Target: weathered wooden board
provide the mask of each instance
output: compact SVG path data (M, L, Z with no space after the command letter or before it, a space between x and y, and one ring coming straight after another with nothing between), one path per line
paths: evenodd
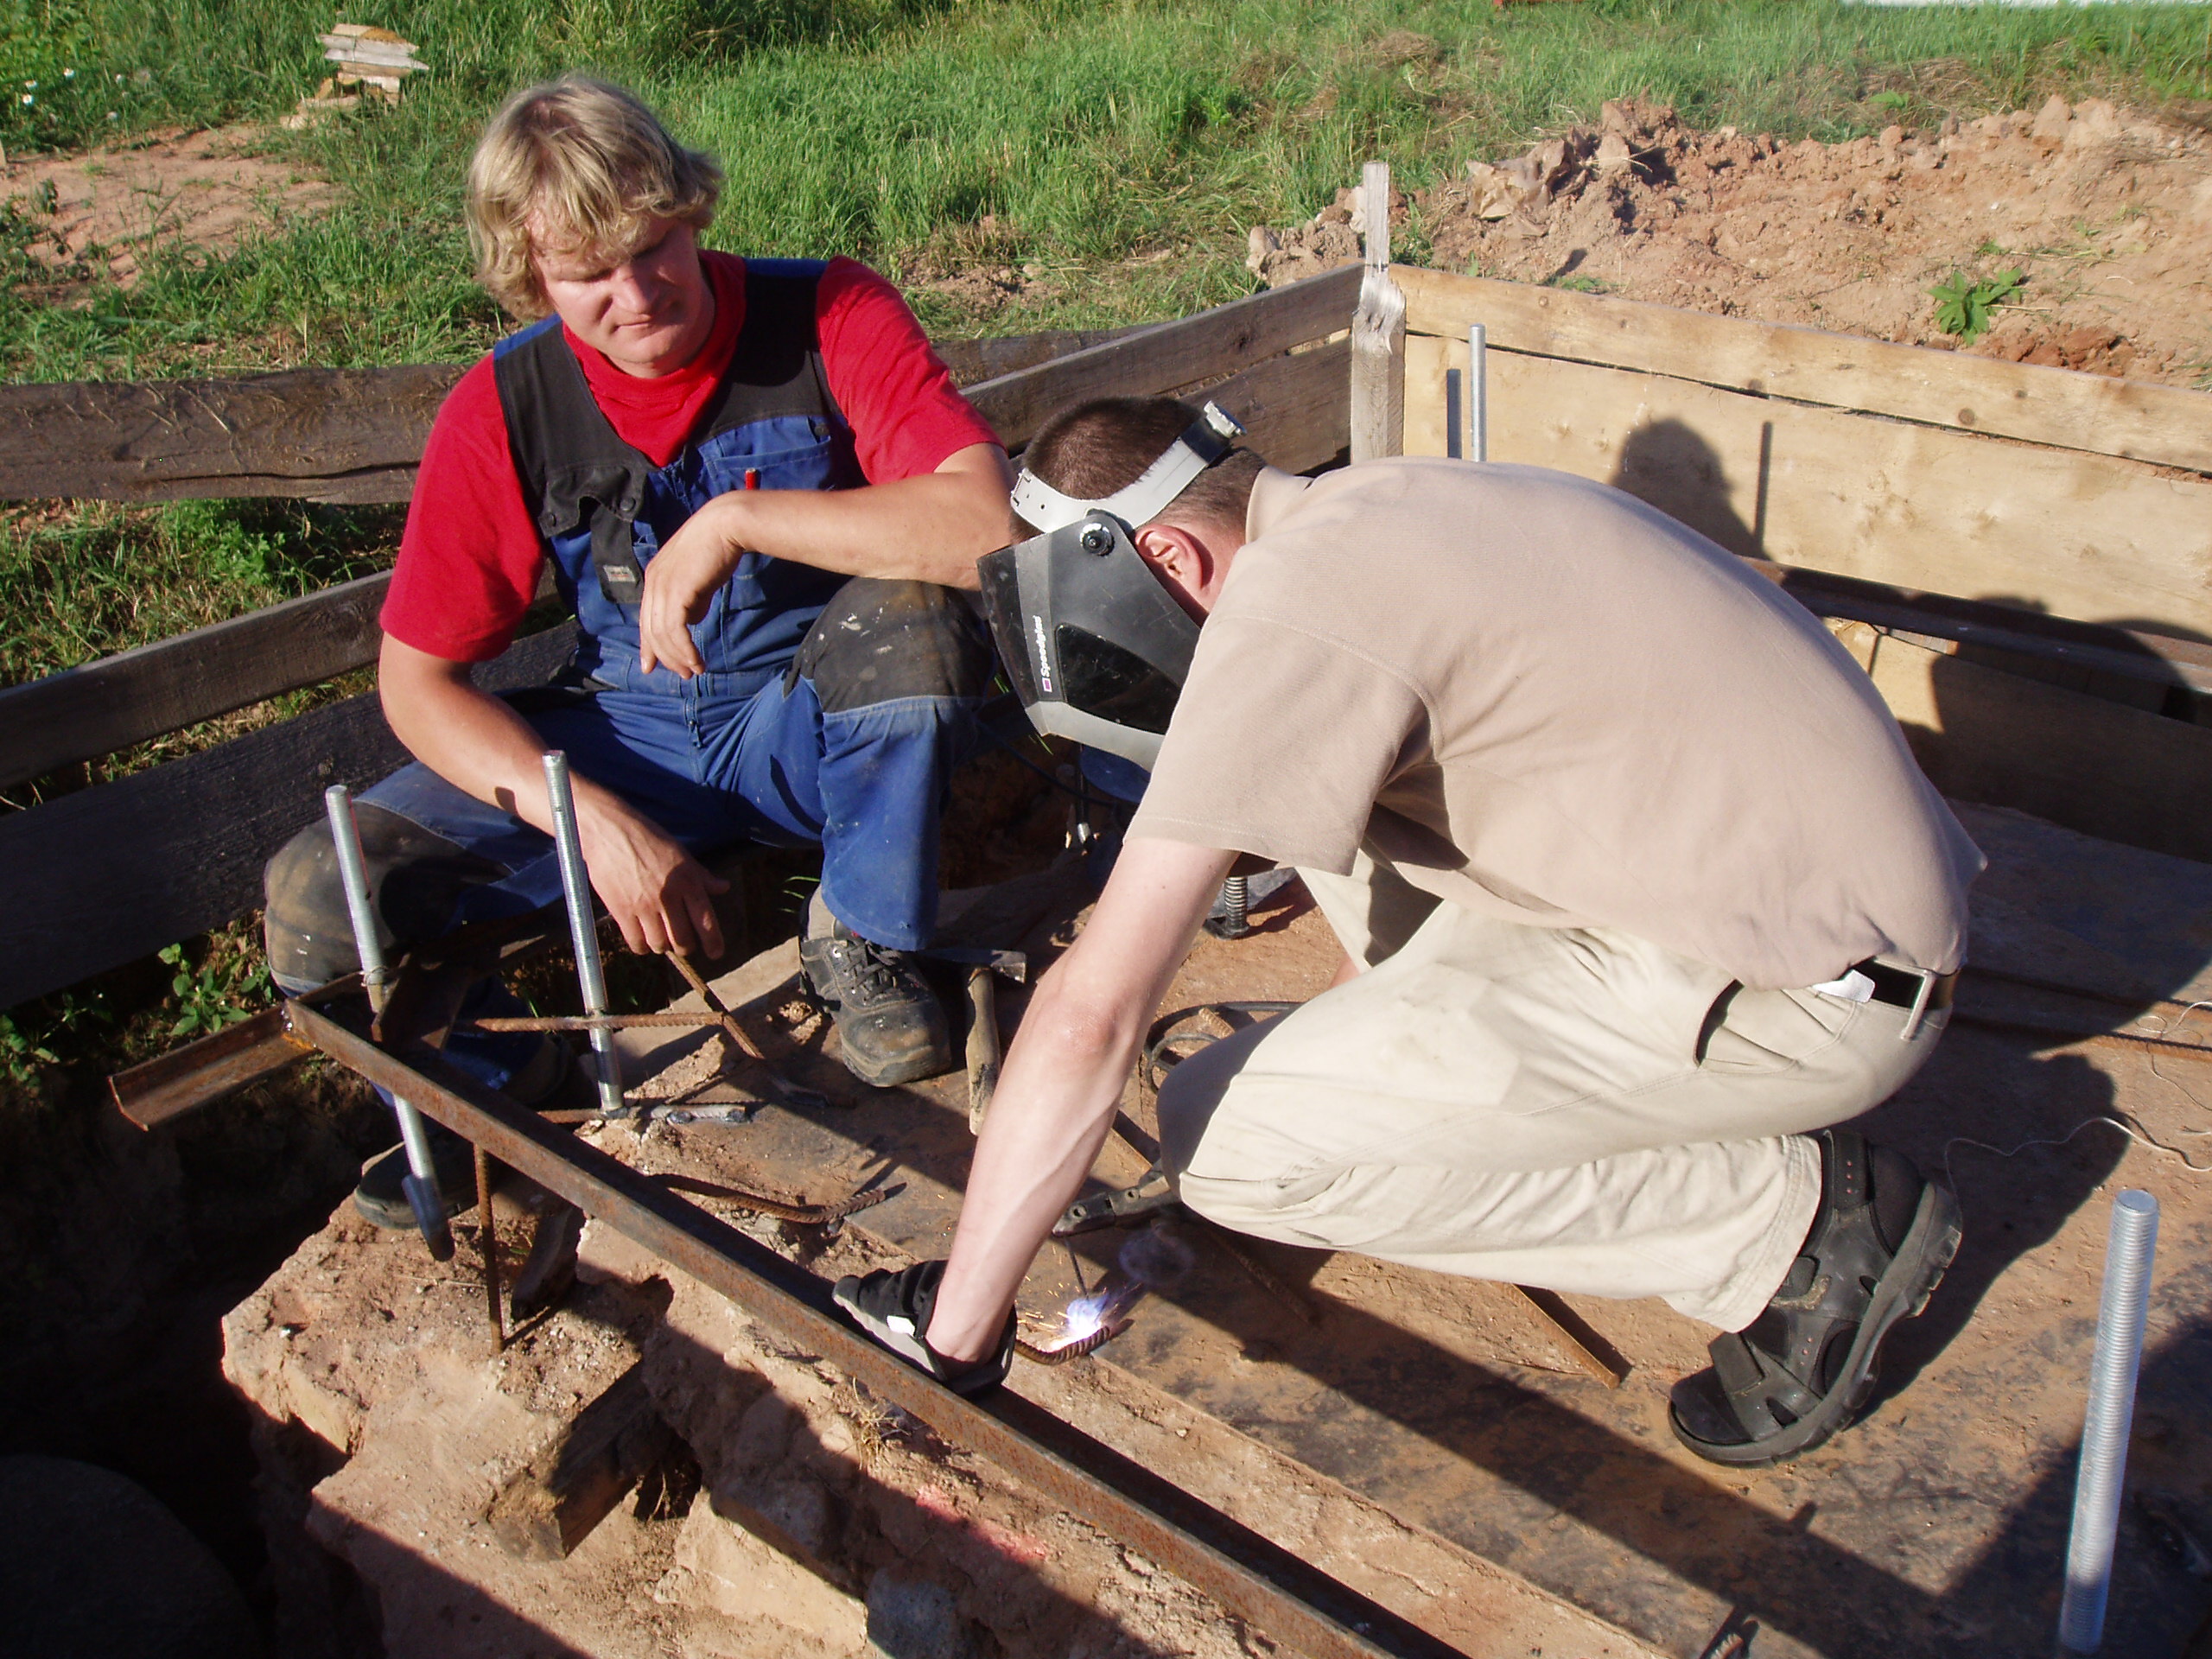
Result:
M435 410L466 365L429 365L365 371L312 369L222 380L0 385L0 499L82 498L127 500L257 495L359 502L405 500Z
M1465 340L1469 324L1483 322L1495 347L1660 374L1790 399L2212 473L2212 393L2038 366L1554 289L1396 266L1409 302L1409 327L1417 333Z
M54 990L223 923L260 903L262 864L281 844L321 811L321 791L333 782L365 786L406 760L372 693L266 728L211 750L0 818L0 1008ZM479 674L479 683L505 690L541 683L566 659L574 644L572 624L524 639Z
M1358 270L1345 268L1148 329L1033 369L978 384L967 393L1010 449L1020 447L1051 416L1073 403L1093 397L1149 394L1194 385L1236 372L1250 364L1348 328L1358 285Z
M2010 807L2101 839L2212 862L2212 823L2203 806L2212 797L2212 730L2005 672L1889 635L1869 640L1873 682L1903 725L1923 771L1945 796L1985 804Z
M1308 351L1276 357L1203 389L1202 395L1245 423L1248 447L1275 466L1290 472L1306 472L1338 460L1350 440L1348 387L1351 353L1349 340L1337 340Z
M391 578L388 572L365 577L166 640L111 656L0 692L0 789L232 711L290 690L321 682L373 662L382 638L377 618Z
M1493 350L1489 356L1491 459L1547 466L1620 485L1737 552L1875 582L2187 637L2212 638L2212 481L2168 476L2139 463L2075 451L2056 450L1746 395L1669 378ZM1408 453L1444 454L1443 372L1466 364L1466 343L1418 335L1408 340Z
M416 470L437 407L467 365L425 365L373 370L305 370L215 380L138 383L53 383L0 386L0 499L75 498L141 502L197 498L279 497L347 504L402 503L411 498ZM957 339L937 343L957 385L1005 378L1076 353L1100 350L1154 327L1090 331L1052 331L994 339ZM1201 322L1209 314L1163 327L1187 331L1135 358L1176 373L1176 357L1195 348L1200 365L1182 378L1225 372L1217 327ZM1281 337L1281 321L1313 308L1309 295L1281 302L1262 296L1256 340L1242 361L1329 331ZM1019 411L1021 391L1008 387L995 393ZM1045 382L1035 397L1053 408L1061 401ZM1096 363L1077 372L1084 386L1100 372ZM1225 324L1233 341L1245 313Z
M932 340L932 346L958 386L965 387L1140 333L1154 325L1141 324L1109 329L1046 331L1013 336L963 338Z

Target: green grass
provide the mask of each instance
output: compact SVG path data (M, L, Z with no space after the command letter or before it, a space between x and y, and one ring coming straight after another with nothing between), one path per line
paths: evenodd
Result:
M190 126L258 123L270 152L334 180L339 205L217 258L183 245L156 249L128 290L86 271L58 283L27 260L41 216L32 199L0 212L0 378L134 378L286 366L465 359L506 327L469 280L458 200L466 155L487 112L517 85L576 66L637 86L690 142L719 153L731 180L710 243L766 254L854 254L906 281L926 323L945 333L1104 325L1173 315L1246 294L1245 230L1306 218L1381 156L1409 188L1597 114L1605 99L1631 93L1675 104L1688 122L1828 139L2093 92L2139 103L2212 99L2212 9L1849 9L1826 0L1600 0L1494 10L1489 0L384 0L346 10L414 40L429 66L396 112L371 110L297 135L272 126L325 72L314 36L335 16L328 0L0 0L0 137L12 158ZM56 506L0 513L0 683L259 606L389 557L392 517L293 508L187 506L156 509ZM1023 270L1027 286L1012 305L988 310L930 282L980 262ZM35 1046L98 1021L60 1007L9 1030Z
M487 111L512 86L569 65L593 66L640 86L688 138L721 155L732 181L711 241L769 253L850 253L909 278L984 259L1037 273L1012 312L987 317L923 289L917 302L937 327L1094 325L1159 315L1242 293L1244 229L1312 213L1371 156L1388 156L1412 185L1595 113L1605 98L1633 92L1675 104L1689 121L1829 138L2093 90L2143 100L2212 97L2212 14L2197 8L1853 10L1815 0L1606 0L1496 11L1484 0L1355 0L1327 9L1282 0L1077 4L1071 0L421 0L370 10L417 43L432 72L416 79L404 107L267 142L341 184L345 205L219 262L175 250L135 291L87 285L56 306L33 284L0 302L0 372L16 379L204 372L212 365L373 363L467 356L498 333L500 319L469 286L456 210L467 145ZM0 0L0 64L41 103L0 103L0 139L14 152L177 124L271 120L315 85L327 0L278 0L249 8L198 0Z

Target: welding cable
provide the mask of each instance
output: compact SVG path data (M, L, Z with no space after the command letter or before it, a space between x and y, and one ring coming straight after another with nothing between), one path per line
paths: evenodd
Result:
M1221 1039L1222 1033L1205 1032L1175 1033L1174 1027L1200 1015L1211 1014L1221 1018L1235 1013L1249 1016L1285 1014L1304 1005L1297 1001L1249 1000L1211 1002L1187 1007L1161 1017L1148 1030L1139 1072L1142 1082L1156 1095L1166 1071L1189 1056L1174 1052L1174 1046L1184 1044L1203 1046Z

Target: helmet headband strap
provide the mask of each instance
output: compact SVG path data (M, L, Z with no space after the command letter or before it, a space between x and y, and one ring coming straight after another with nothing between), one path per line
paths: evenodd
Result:
M1089 501L1071 497L1045 483L1025 466L1019 474L1009 500L1014 512L1041 532L1050 533L1095 512L1107 513L1132 527L1149 522L1177 498L1198 476L1224 457L1244 432L1243 426L1210 401L1201 414L1136 480L1106 498Z

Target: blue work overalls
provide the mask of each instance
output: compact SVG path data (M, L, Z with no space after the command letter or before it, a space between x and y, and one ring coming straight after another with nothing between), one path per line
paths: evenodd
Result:
M691 632L705 670L689 680L639 664L637 600L643 568L690 515L718 493L741 489L842 489L863 484L849 427L830 393L815 329L816 261L748 261L746 317L721 391L679 453L658 468L619 438L592 397L556 318L520 332L494 348L494 370L525 500L535 512L562 597L574 607L582 633L572 663L552 687L510 697L549 748L566 750L575 772L620 794L690 850L705 852L741 842L823 846L822 894L830 912L861 937L900 950L921 947L935 926L939 812L951 772L972 741L972 714L988 681L988 648L969 609L956 596L928 584L859 579L747 552ZM413 763L361 793L364 823L396 847L429 846L448 880L378 869L379 913L400 944L464 923L541 908L561 898L557 858L548 836ZM313 946L279 960L285 903L302 912L295 931L327 936L326 906L279 898L285 851L270 866L271 967L281 984L329 970Z

